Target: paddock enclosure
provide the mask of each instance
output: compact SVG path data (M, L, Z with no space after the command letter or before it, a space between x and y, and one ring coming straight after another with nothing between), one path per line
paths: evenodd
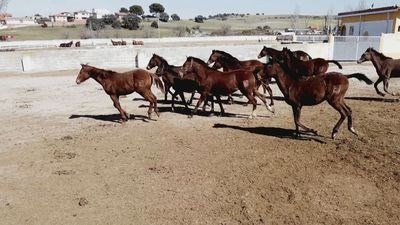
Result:
M74 83L79 70L27 73L1 73L0 114L0 217L3 224L265 224L398 224L400 220L400 198L399 189L400 175L399 102L394 98L377 96L372 87L351 79L346 101L353 109L354 127L359 133L358 138L342 127L336 140L330 140L330 132L339 115L326 103L313 107L304 107L301 119L304 123L319 131L320 136L306 136L301 139L293 138L293 121L291 108L283 101L276 85L271 85L276 96L275 115L259 105L256 119L247 119L249 108L242 105L248 100L234 95L235 105L224 105L227 113L225 117L210 116L205 112L188 120L183 106L177 102L177 112L171 112L169 103L162 103L163 95L158 89L153 89L159 100L160 117L153 120L145 119L148 103L135 93L121 99L122 107L134 117L124 124L119 123L119 116L109 98L95 81L89 80L79 86ZM344 63L343 73L362 72L375 81L377 77L371 64ZM390 89L400 90L400 80L392 79Z

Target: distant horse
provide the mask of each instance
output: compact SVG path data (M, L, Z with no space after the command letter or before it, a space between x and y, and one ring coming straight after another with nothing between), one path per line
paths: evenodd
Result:
M121 45L127 45L127 42L123 40L121 40Z
M283 56L283 52L275 49L264 46L262 50L260 52L258 56L258 60L259 59L263 57L267 57L268 59L272 59L281 60ZM295 51L293 51L293 56L303 61L308 61L312 59L312 58L310 55L303 51L299 50Z
M151 90L151 86L154 82L158 88L163 92L163 85L160 79L155 75L145 70L139 69L122 73L101 69L92 66L80 64L82 67L79 74L76 79L76 83L79 84L90 78L92 78L102 85L104 90L111 98L114 104L114 107L118 109L120 113L123 122L127 121L130 116L126 111L124 111L120 105L119 96L126 95L136 92L145 98L150 104L148 111L148 118L151 119L152 110L153 108L157 116L159 116L156 97Z
M326 73L328 69L329 65L328 63L332 63L336 64L339 68L339 69L343 69L339 62L335 60L327 60L320 58L310 59L312 60L307 61L303 61L295 57L292 51L286 47L282 49L283 55L283 59L284 63L286 63L290 71L295 75L299 77L309 76L316 75L321 75Z
M372 84L372 81L367 78L364 74L357 73L349 75L344 75L340 73L333 72L305 78L301 79L296 79L297 77L292 75L290 71L285 64L272 61L265 68L265 74L274 78L277 82L278 86L283 94L286 102L288 104L292 107L296 129L296 135L300 137L299 126L306 131L316 134L318 132L303 125L300 121L301 110L303 106L310 106L319 104L326 100L330 105L340 113L341 117L333 129L332 134L333 140L346 117L348 118L348 127L349 131L356 135L357 135L352 123L352 112L349 106L346 105L344 101L344 97L349 85L348 78L355 78L368 84Z
M274 106L272 89L269 86L270 80L266 79L260 78L258 74L259 72L263 71L264 64L257 60L250 60L240 61L235 57L226 52L219 50L213 50L208 60L208 64L216 63L213 67L214 69L218 69L218 67L222 67L224 72L231 71L239 69L244 69L250 71L255 76L257 83L258 88L261 84L264 89L264 94L267 89L270 96L271 101L270 106Z
M75 43L75 47L80 47L81 46L80 41L79 41Z
M384 91L390 95L395 96L398 94L388 91L389 81L390 77L400 77L400 59L393 59L382 54L372 48L368 48L357 62L359 64L366 61L371 61L373 64L379 77L377 81L375 82L374 86L376 91L378 95L384 96L385 94L378 90L378 84L383 81L384 87Z
M221 114L222 116L225 112L221 102L220 96L231 94L238 90L249 99L249 101L253 106L252 112L249 118L254 118L255 116L254 112L257 106L257 102L254 96L256 96L261 99L268 109L271 110L271 107L266 102L265 97L258 92L257 87L256 80L252 72L248 70L236 70L228 72L221 72L211 68L202 60L194 57L188 57L182 67L183 74L194 73L198 77L201 94L200 98L195 107L191 115L192 116L196 113L200 105L207 97L211 95L216 97L221 110Z
M122 45L122 41L114 41L111 39L112 44L113 46L117 46Z
M73 43L73 41L71 41L67 43L62 43L58 46L61 47L71 47Z
M133 40L132 43L134 45L144 45L144 42L143 41L139 41Z

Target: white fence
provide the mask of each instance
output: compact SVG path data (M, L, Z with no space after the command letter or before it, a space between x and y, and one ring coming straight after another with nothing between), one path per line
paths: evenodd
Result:
M330 36L324 35L302 35L300 36L296 36L296 41L303 42L313 43L318 42L324 42L328 41L329 37Z
M344 60L353 61L358 60L363 53L367 48L372 47L379 50L380 44L380 36L339 36L335 37L334 36L333 57L334 60Z

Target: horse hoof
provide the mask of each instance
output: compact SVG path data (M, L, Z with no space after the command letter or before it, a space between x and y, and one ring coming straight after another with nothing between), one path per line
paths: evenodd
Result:
M333 132L332 135L332 139L335 139L337 134L337 132Z
M352 126L349 130L350 132L357 136L358 136L357 132L356 131Z
M274 114L275 113L275 109L271 106L269 105L265 105L267 106L267 110Z

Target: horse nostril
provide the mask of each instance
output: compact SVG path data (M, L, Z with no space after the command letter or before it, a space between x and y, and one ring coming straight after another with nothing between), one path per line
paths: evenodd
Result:
M80 84L81 83L80 80L77 79L76 82L76 84Z

